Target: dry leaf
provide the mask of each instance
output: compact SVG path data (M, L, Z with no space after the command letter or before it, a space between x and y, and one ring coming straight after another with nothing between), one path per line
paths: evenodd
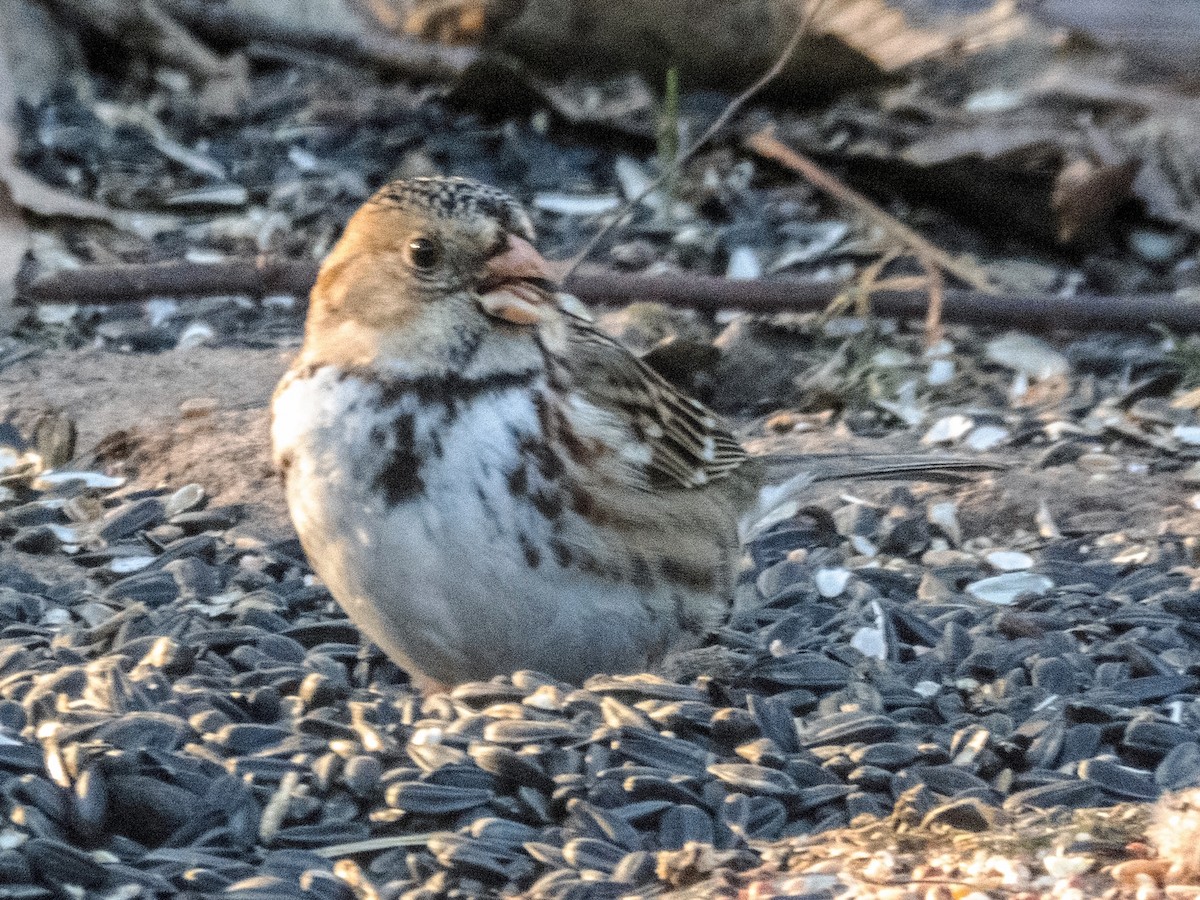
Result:
M1164 88L1122 84L1107 74L1085 71L1077 66L1064 64L1052 68L1030 83L1024 91L1025 102L1040 101L1048 105L1079 105L1120 109L1126 116L1136 117L1130 126L1112 126L1111 142L1122 156L1139 164L1132 186L1132 193L1143 202L1151 215L1200 234L1200 122L1200 103L1193 97Z
M921 27L910 22L903 13L882 0L806 0L809 7L820 3L820 9L814 20L814 29L819 33L835 36L871 60L885 72L894 72L914 63L956 50L971 49L1007 42L1026 30L1025 22L1011 3L998 3L977 14L947 17L941 22Z
M1135 153L1143 165L1133 183L1133 190L1152 215L1200 233L1200 121L1197 117L1198 109L1194 108L1189 111L1172 114L1154 114L1127 132L1121 140L1129 152Z
M1107 222L1116 208L1130 196L1130 189L1140 164L1135 161L1116 164L1103 164L1080 158L1069 163L1059 171L1052 194L1052 205L1057 217L1057 239L1062 244L1070 244L1091 234L1097 227Z

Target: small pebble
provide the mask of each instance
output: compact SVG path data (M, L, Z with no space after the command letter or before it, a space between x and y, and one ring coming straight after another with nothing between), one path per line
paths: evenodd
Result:
M913 355L895 348L885 348L875 352L871 359L873 365L883 368L910 366L914 361Z
M199 506L205 500L205 490L198 484L192 483L179 488L168 497L164 504L165 514L168 519Z
M1047 855L1041 860L1048 874L1055 878L1064 879L1081 875L1092 869L1096 862L1093 858L1082 856L1066 856L1055 853Z
M536 194L532 202L534 208L565 216L596 216L618 209L622 202L620 198L612 195L580 195L549 192Z
M48 471L40 474L34 481L32 485L36 490L50 490L60 486L75 483L88 488L103 490L111 490L123 486L126 480L122 477L106 475L98 472L72 471Z
M942 531L953 544L960 544L962 540L961 528L957 516L958 504L952 501L943 501L930 504L927 510L927 521Z
M952 382L956 373L955 362L951 359L939 358L931 361L926 374L926 382L931 386L942 386Z
M42 325L57 326L66 326L75 319L79 312L80 308L78 304L68 303L41 303L36 305L35 316Z
M116 574L127 574L137 572L147 568L155 562L155 557L151 556L125 556L114 559L109 565L109 570Z
M850 646L869 658L882 660L887 658L887 644L883 631L877 628L865 627L855 632L850 641Z

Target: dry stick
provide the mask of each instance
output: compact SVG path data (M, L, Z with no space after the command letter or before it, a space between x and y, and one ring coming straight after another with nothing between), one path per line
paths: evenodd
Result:
M760 156L773 160L798 173L816 187L853 208L868 219L878 224L891 236L913 250L918 257L923 257L983 293L997 293L996 288L988 282L979 268L953 257L880 208L866 197L841 182L814 162L781 142L773 135L773 128L768 127L748 137L744 142L746 147Z
M132 303L156 296L271 295L306 296L316 277L317 263L306 260L236 258L213 264L178 262L108 266L88 265L41 276L19 290L19 301L50 303ZM1200 305L1169 294L1065 298L1048 294L994 295L977 291L945 289L942 319L965 324L1017 326L1027 330L1102 329L1141 331L1154 322L1181 332L1200 332ZM651 277L588 266L571 276L564 287L594 305L624 306L633 298L675 307L709 311L733 309L764 313L820 311L847 288L843 283L806 280L737 280L683 273ZM927 290L895 288L915 281L907 279L887 279L872 294L873 309L882 317L921 318L928 314Z
M816 0L808 5L796 30L778 58L768 70L730 102L697 140L643 190L638 194L624 203L569 262L565 270L565 277L573 274L612 230L625 222L635 207L657 190L680 170L685 162L691 158L716 135L745 104L776 78L780 75L808 33L814 19L827 0Z
M994 294L973 290L943 289L942 320L964 324L1019 327L1026 330L1050 332L1063 329L1143 331L1153 322L1185 333L1200 332L1200 303L1186 301L1170 293L1133 296L1087 296L1071 298L1048 294ZM566 289L597 305L626 305L633 299L681 308L707 310L733 309L764 313L821 311L847 287L842 283L808 280L731 280L720 277L688 274L645 276L587 267L566 283ZM886 286L902 280L890 279L872 293L873 310L882 317L921 319L928 315L928 290L916 288L901 290Z
M885 253L869 265L863 271L854 284L847 292L848 299L852 302L855 315L865 319L871 310L869 300L872 292L878 289L882 273L901 252L898 247L888 248ZM843 311L840 307L851 304L838 301L822 314L822 319L827 319Z
M196 263L181 261L144 264L107 265L88 265L62 270L36 278L18 294L20 299L31 302L56 303L114 303L135 302L156 296L173 297L234 295L268 296L274 294L306 296L316 279L317 264L311 261L260 257L230 259L217 263Z
M942 272L927 256L921 255L920 260L927 274L929 303L925 323L925 340L927 348L932 347L940 341L943 335L942 316L945 288Z
M283 45L345 59L360 61L376 68L400 74L433 79L454 79L479 56L475 48L446 46L408 37L397 37L368 29L353 35L315 29L292 27L233 6L195 0L159 0L171 15L191 29L214 41L240 44L258 41Z

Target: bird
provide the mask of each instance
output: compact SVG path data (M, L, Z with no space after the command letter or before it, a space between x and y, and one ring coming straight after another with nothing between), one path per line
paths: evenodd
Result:
M577 685L593 674L643 673L673 654L701 646L729 615L748 516L762 493L766 471L714 411L674 387L618 341L597 329L583 304L557 287L556 268L537 252L531 219L518 201L497 188L459 176L390 181L358 208L321 266L310 299L303 343L272 399L272 445L294 526L310 563L349 618L427 694L528 669ZM798 485L824 476L807 471L792 479ZM874 470L912 467L903 461Z

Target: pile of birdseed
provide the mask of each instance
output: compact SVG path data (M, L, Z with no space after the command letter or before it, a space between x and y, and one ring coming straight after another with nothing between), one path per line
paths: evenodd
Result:
M946 517L905 487L875 505L849 494L771 528L752 543L737 610L719 639L730 660L720 674L681 684L650 676L593 678L580 689L528 672L421 700L393 665L367 646L309 571L295 541L264 543L238 531L238 508L207 506L201 486L146 491L99 473L38 475L10 453L0 509L0 543L63 572L50 582L13 563L0 568L0 897L106 896L339 897L613 897L685 886L717 872L757 867L765 842L826 831L904 810L920 826L976 832L1033 809L1106 806L1200 783L1198 595L1191 589L1190 548L1166 535L1137 562L1084 536L1042 542L1038 549L972 553L944 550ZM332 873L337 858L357 862L358 887Z

